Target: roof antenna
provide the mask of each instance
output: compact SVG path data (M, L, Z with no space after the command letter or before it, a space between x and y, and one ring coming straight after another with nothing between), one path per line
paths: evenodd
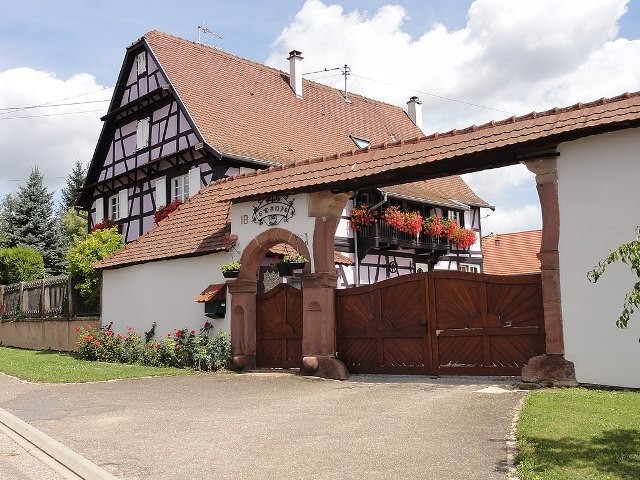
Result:
M347 103L351 103L350 99L348 98L347 81L347 77L350 75L351 71L347 64L346 64L341 68L340 69L341 73L344 77L344 99Z
M208 34L219 39L224 39L224 37L213 31L208 28L210 27L207 26L205 21L203 21L201 25L198 25L198 38L197 43L205 45L202 41L202 35L204 34Z

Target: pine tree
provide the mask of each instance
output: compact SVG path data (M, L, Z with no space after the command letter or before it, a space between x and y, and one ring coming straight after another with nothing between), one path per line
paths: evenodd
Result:
M81 192L87 172L87 167L77 160L72 170L67 176L66 183L66 187L63 188L61 192L61 204L60 209L63 214L67 212L70 208L74 206Z
M26 246L34 248L42 254L47 274L52 275L61 274L64 270L64 255L59 226L53 213L53 202L52 195L43 184L43 177L36 166L32 171L25 185L19 187L17 194L10 199L7 210L2 217L5 229L6 241L9 247Z

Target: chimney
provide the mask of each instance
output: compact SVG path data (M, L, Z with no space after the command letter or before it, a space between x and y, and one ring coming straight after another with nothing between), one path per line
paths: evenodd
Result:
M408 116L417 127L422 131L422 109L421 105L422 103L417 96L412 96L407 103L408 107Z
M292 90L293 90L297 97L301 98L303 97L302 90L302 78L301 63L303 58L301 52L296 50L292 50L289 54L288 59L290 63L290 86Z

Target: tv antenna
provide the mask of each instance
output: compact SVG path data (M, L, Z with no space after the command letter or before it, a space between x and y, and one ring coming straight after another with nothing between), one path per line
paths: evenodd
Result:
M341 73L344 77L344 100L349 103L351 103L351 102L348 97L347 83L347 79L351 72L351 70L346 63L342 68L340 68Z
M217 33L211 30L206 24L207 23L203 21L201 25L198 25L198 38L197 43L203 44L202 40L202 36L207 34L219 39L224 39L224 37Z

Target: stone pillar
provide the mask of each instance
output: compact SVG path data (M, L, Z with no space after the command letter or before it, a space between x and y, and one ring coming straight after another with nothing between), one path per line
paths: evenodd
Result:
M256 310L257 306L256 302L257 284L256 280L237 279L227 281L226 283L232 296L231 307L231 321L232 367L236 370L251 370L256 368Z
M336 346L336 327L335 296L337 281L334 257L334 239L337 226L350 194L334 194L328 191L311 193L309 200L309 215L315 218L313 245L314 273L303 275L303 340L302 344L303 362L303 373L325 378L342 379L348 378L348 370L342 362L335 358Z
M575 373L573 363L564 359L564 346L558 247L560 231L560 215L558 193L557 161L556 156L546 157L524 161L526 167L536 175L536 184L541 206L543 231L542 236L541 249L538 255L541 265L542 288L545 331L546 355L532 358L523 369L522 374L523 382L531 381L537 383L555 384L566 383L571 384L575 383Z

